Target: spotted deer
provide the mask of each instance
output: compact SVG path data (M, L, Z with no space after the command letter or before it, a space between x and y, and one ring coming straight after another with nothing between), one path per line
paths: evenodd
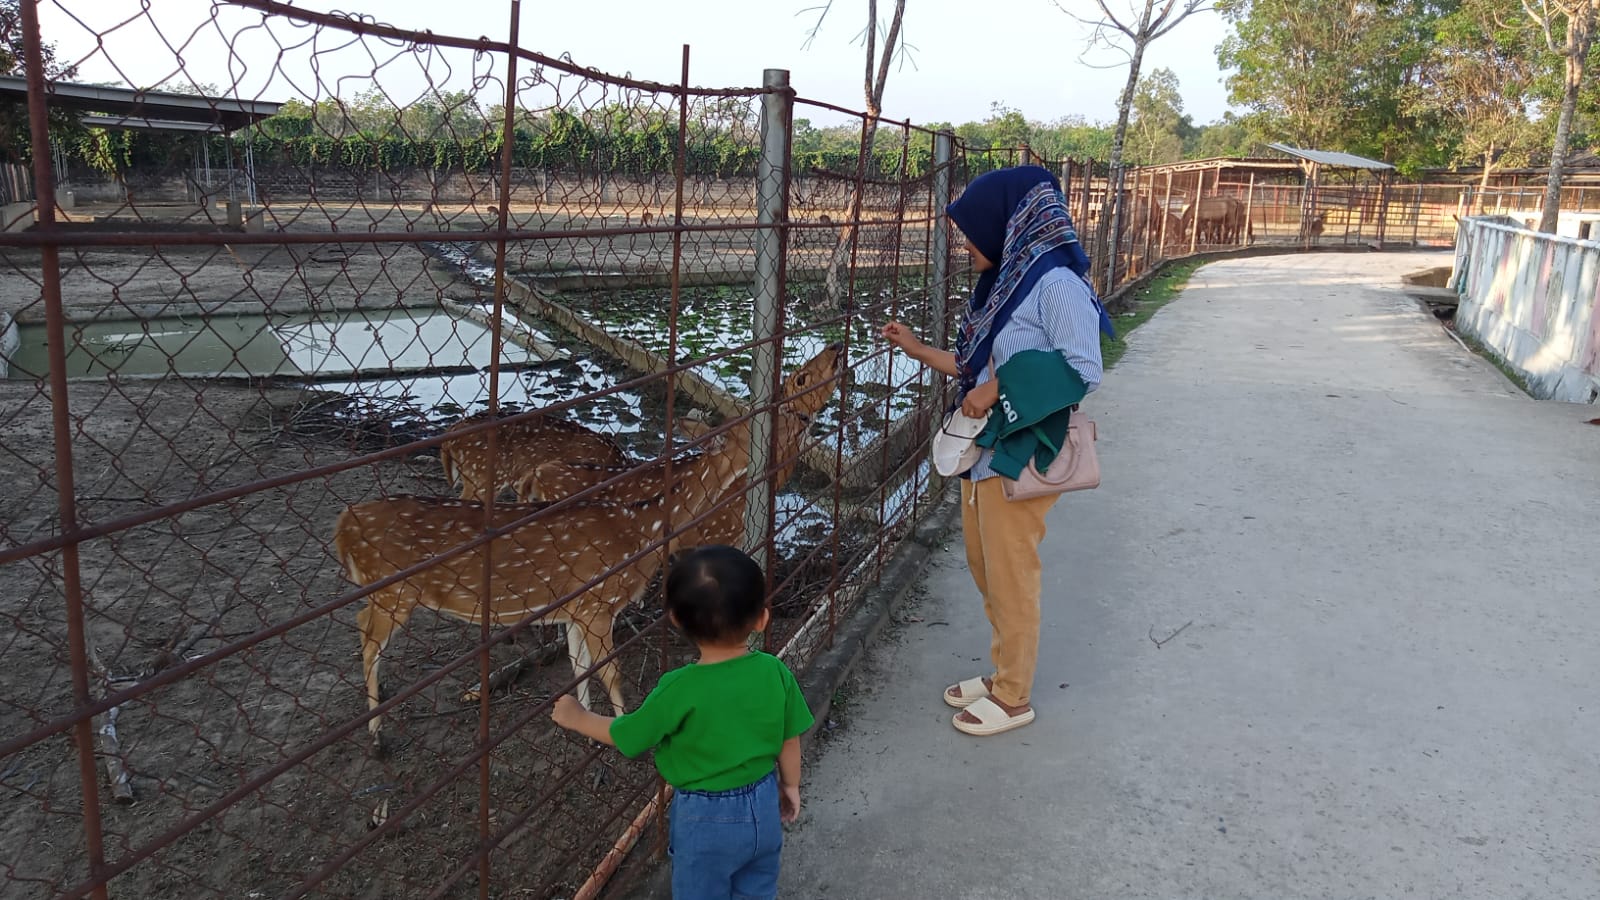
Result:
M774 489L781 487L792 473L812 418L830 399L837 380L832 377L845 363L842 344L833 344L800 367L785 380L775 418ZM595 485L622 477L595 495L596 499L612 502L639 502L659 492L665 466L660 460L635 467L598 465L556 460L539 465L516 481L514 487L520 499L534 497L552 500L568 497ZM743 544L747 480L740 479L731 492L734 496L681 536L682 545L720 544L737 545ZM679 422L680 428L692 438L710 429L705 424L686 419ZM693 463L693 455L674 460L674 468ZM738 425L746 434L741 446L748 447L749 420ZM748 467L747 450L734 464Z
M496 496L541 463L554 459L601 465L624 465L628 460L627 454L612 438L568 420L548 415L540 415L516 422L502 424L497 429L497 462L493 467L500 483L490 487L489 429L467 434L458 434L461 430L488 420L486 411L463 419L446 430L447 437L440 445L440 461L446 479L452 484L461 484L461 498L487 502L491 493Z
M569 655L575 674L582 675L612 651L612 626L619 611L641 594L672 548L668 543L627 561L662 536L666 520L692 518L734 484L743 472L737 460L748 456L748 447L738 448L736 428L713 439L695 465L674 476L674 488L637 503L576 503L542 516L552 502L496 504L491 523L504 529L531 515L533 519L488 542L432 565L369 594L357 616L369 710L379 705L379 662L388 641L419 606L471 624L480 624L486 595L491 625L507 626L531 617L547 624L565 624ZM342 511L335 524L333 544L347 579L359 586L370 585L430 560L482 535L485 505L473 500L402 495L356 504ZM618 669L613 660L598 667L615 711L624 709ZM589 706L589 690L586 678L578 686L579 700ZM368 722L374 741L378 741L380 718ZM492 568L485 585L485 552L491 553Z
M619 612L642 595L670 553L698 535L691 528L648 552L641 551L664 535L667 522L685 522L702 514L744 481L750 453L750 427L745 421L712 434L701 453L674 468L670 489L664 489L660 475L633 500L620 496L570 504L549 515L538 515L555 501L495 505L492 524L499 530L531 515L532 520L496 538L372 592L357 616L369 710L380 704L378 664L388 641L419 605L471 624L480 624L486 595L491 625L510 625L528 618L566 626L569 659L580 677L612 652L612 627ZM481 536L485 504L472 500L403 495L356 504L342 511L335 524L333 545L346 577L360 587L377 583ZM805 393L786 393L799 416L808 417L823 405L832 388L820 383L824 373L838 368L844 355L832 346L791 376L787 384ZM598 674L617 713L625 709L616 661L600 664ZM580 703L591 705L587 678L577 685ZM377 743L381 717L369 719L369 732ZM490 547L492 570L485 586L485 550ZM557 602L576 591L583 591L563 604Z

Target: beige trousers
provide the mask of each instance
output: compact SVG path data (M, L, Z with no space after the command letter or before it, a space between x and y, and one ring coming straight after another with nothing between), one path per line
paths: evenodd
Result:
M1029 704L1038 656L1040 619L1041 569L1039 546L1046 532L1046 515L1059 495L1051 495L1015 502L1006 500L1001 476L976 481L962 480L963 530L969 568L981 596L992 630L991 656L995 669L992 694L1001 702L1014 707Z

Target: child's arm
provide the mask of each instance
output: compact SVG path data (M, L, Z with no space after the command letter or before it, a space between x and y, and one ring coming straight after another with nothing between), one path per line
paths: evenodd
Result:
M616 746L609 732L614 718L599 715L583 707L574 696L568 694L560 696L552 709L552 718L558 726L575 732L609 746ZM796 772L798 775L798 754L796 760Z
M793 823L798 817L800 809L801 748L799 737L795 736L785 741L778 757L779 777L781 789L780 807L782 821Z

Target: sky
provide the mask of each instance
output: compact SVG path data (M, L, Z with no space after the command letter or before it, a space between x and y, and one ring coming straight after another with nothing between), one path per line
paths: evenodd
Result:
M80 63L79 81L120 81L146 87L182 73L263 100L351 95L370 86L373 69L400 106L424 92L429 81L466 89L476 75L479 92L496 95L504 60L475 59L467 50L421 55L413 49L276 20L264 24L261 13L203 0L46 0L41 6L42 30L62 59ZM863 0L836 0L813 44L803 46L819 14L809 0L523 0L520 45L550 56L568 55L578 64L651 81L678 82L683 43L691 46L691 83L706 87L756 86L766 68L788 68L799 96L855 109L863 107ZM1085 48L1089 30L1045 0L908 0L904 32L909 51L891 71L882 111L886 117L924 122L982 120L997 101L1042 122L1071 115L1111 122L1126 72L1121 55ZM1177 73L1187 111L1197 123L1215 121L1229 107L1214 51L1228 30L1216 12L1198 13L1146 51L1145 71L1168 66ZM300 9L357 11L389 25L463 37L505 38L511 0L294 0ZM619 98L571 77L526 94L524 104L584 103ZM824 126L841 120L822 111L801 109L796 114ZM1094 9L1091 0L1061 0L1071 8Z

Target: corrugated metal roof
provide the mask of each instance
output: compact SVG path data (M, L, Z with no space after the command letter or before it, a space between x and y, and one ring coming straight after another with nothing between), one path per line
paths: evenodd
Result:
M1393 165L1342 152L1296 148L1285 144L1269 143L1269 147L1294 157L1327 166L1373 170L1393 170Z
M279 113L281 103L247 100L235 97L214 97L53 81L48 84L50 106L75 110L84 113L133 119L166 120L217 125L229 133ZM22 76L0 75L0 98L26 102L27 80Z

